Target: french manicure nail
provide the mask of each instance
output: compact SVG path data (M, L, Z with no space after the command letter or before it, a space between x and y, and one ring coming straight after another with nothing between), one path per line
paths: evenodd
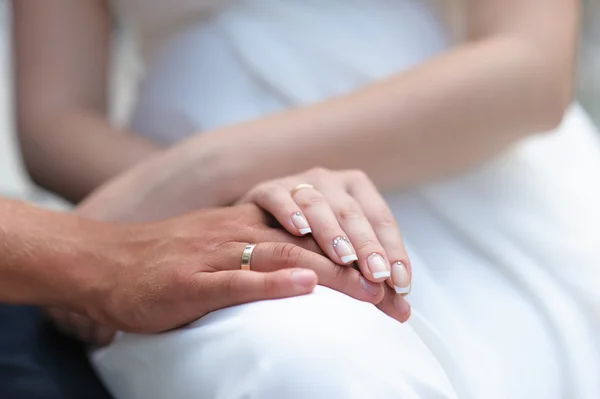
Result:
M365 291L374 296L378 295L380 292L381 288L380 284L378 284L371 282L367 280L362 276L360 276L360 281L361 285Z
M338 237L334 239L333 246L335 251L340 258L343 263L347 263L358 260L357 256L354 250L349 241L346 237Z
M386 278L390 277L390 271L389 267L382 256L376 253L372 253L367 259L367 264L370 271L374 279L379 279Z
M392 265L392 277L396 293L401 294L408 294L411 289L411 284L410 279L407 268L402 262L398 261Z
M304 235L312 232L307 220L302 214L299 210L293 214L291 218L294 225L299 231L302 235Z

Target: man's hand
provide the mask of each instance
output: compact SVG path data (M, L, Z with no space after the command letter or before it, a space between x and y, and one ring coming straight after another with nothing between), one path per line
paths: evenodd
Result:
M246 204L234 207L204 210L166 221L129 225L106 225L106 240L98 250L98 278L88 297L80 300L74 310L101 325L125 331L149 333L165 331L193 321L214 310L248 302L307 294L319 283L358 299L372 303L381 303L386 287L365 280L358 271L350 267L335 264L315 251L319 249L312 239L294 237L283 231L268 226L265 214L253 205ZM257 243L251 259L252 271L240 270L241 254L247 243ZM390 303L386 312L400 320L405 320L408 315L394 309L392 297L386 298ZM92 338L96 337L86 329L78 328ZM86 320L70 318L77 324Z

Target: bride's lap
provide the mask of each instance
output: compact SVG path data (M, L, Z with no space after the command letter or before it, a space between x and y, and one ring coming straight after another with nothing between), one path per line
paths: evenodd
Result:
M150 336L123 334L110 346L94 352L91 359L97 371L117 399L158 398L182 399L186 398L302 398L429 397L450 398L455 396L446 375L436 359L410 326L396 322L368 304L359 302L344 295L320 286L311 295L281 300L253 303L229 308L214 312L184 328L167 333Z
M600 186L600 135L580 108L576 106L569 111L562 126L553 132L524 140L501 156L472 172L403 194L390 195L388 199L403 229L404 236L412 252L419 254L421 268L414 267L412 305L418 308L454 346L463 341L466 333L477 336L489 350L488 365L502 368L521 396L524 386L532 386L535 394L523 397L551 397L539 394L540 388L526 381L530 374L513 372L520 367L546 371L544 376L557 376L556 392L567 383L585 392L600 392L600 385L594 375L600 365L597 355L600 351L596 338L600 327L600 294L598 290L598 263L600 259ZM439 311L439 301L432 300L432 291L419 286L424 270L431 274L443 297L451 298L452 312ZM478 347L469 344L467 352L476 355L470 363L466 352L461 353L462 370L466 375L477 374L487 356L470 349ZM448 315L467 321L467 329L454 336L454 321ZM568 397L598 397L590 393L585 396L574 394ZM468 378L471 385L482 378Z

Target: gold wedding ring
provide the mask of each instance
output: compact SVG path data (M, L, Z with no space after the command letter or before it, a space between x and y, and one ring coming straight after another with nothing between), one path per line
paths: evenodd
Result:
M291 197L292 196L298 192L300 190L308 188L314 189L314 186L310 184L306 183L301 183L303 184L299 184L293 188L290 192Z
M251 270L250 261L251 263L251 258L253 251L256 246L256 244L247 244L242 253L241 260L241 269L244 270Z

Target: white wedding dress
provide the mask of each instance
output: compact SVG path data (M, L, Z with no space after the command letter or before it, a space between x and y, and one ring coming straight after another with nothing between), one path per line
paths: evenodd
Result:
M552 133L529 138L480 168L442 182L387 196L401 226L413 261L414 276L410 300L414 310L410 322L400 325L371 306L320 286L309 296L243 305L214 312L183 329L152 336L121 334L113 344L91 354L94 366L117 399L258 398L480 398L600 399L600 146L597 133L582 110L574 104L561 127ZM433 3L413 0L153 0L112 0L117 14L139 34L147 69L133 114L133 129L153 139L172 143L190 134L246 120L347 92L378 78L404 70L446 49L450 42Z

